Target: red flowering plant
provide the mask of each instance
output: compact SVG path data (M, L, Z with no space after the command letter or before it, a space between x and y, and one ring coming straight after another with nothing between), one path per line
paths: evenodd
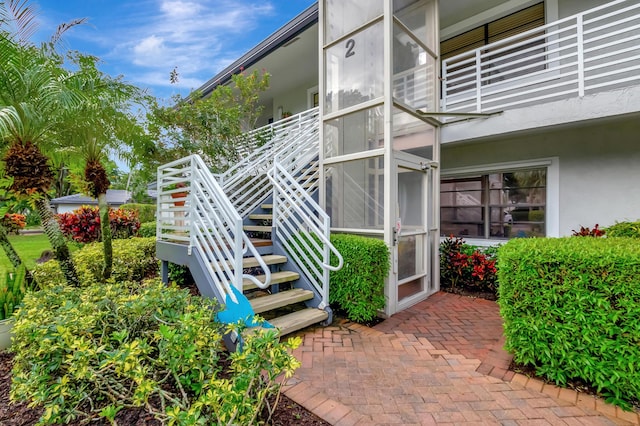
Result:
M596 224L592 230L588 227L586 227L580 226L580 231L572 230L572 236L580 236L599 237L603 237L605 234L605 230L601 229L599 229L599 224Z
M483 252L479 249L464 243L464 239L451 236L443 241L440 245L440 258L441 288L446 291L457 292L463 290L475 292L486 292L495 293L497 286L496 275L497 277L496 261L491 255Z
M13 233L18 234L20 230L25 228L26 224L26 216L22 214L14 213L6 213L2 218L2 224L8 233Z
M89 243L101 240L100 216L98 207L83 206L71 212L56 215L57 220L64 235L68 238L81 243ZM136 235L140 225L136 211L115 209L109 209L109 217L112 236L115 239L119 238L124 239Z

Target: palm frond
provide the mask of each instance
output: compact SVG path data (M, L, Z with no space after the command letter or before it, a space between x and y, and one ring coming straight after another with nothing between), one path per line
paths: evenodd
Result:
M4 146L8 141L16 139L17 135L22 134L22 121L15 107L11 106L8 106L0 108L0 140Z
M75 26L82 25L88 22L88 18L77 18L65 23L59 24L55 32L52 36L50 41L51 45L55 45L59 43L64 33Z
M0 30L5 31L13 37L18 42L22 44L26 43L38 29L38 23L36 19L37 13L36 6L28 4L28 0L7 0L0 3Z

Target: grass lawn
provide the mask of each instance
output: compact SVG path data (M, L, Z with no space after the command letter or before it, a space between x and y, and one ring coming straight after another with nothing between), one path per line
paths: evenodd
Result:
M22 259L25 263L28 269L32 269L36 263L36 259L39 258L44 250L51 249L49 242L45 234L37 234L33 235L10 235L9 240ZM0 250L0 277L4 277L5 273L13 269L9 260L3 250Z

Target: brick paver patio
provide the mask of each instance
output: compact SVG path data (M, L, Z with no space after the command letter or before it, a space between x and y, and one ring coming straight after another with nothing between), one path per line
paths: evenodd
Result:
M294 352L303 363L285 389L287 395L332 424L341 425L425 424L576 425L620 425L638 423L638 413L624 413L593 398L565 390L505 371L511 359L502 349L502 330L497 305L493 302L440 293L372 328L350 323L344 323L324 328L318 327L302 333L303 345Z

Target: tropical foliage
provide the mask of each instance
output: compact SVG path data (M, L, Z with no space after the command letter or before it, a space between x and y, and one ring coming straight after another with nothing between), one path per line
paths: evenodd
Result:
M451 236L440 242L440 285L442 290L453 292L464 290L474 292L486 292L495 294L497 289L497 274L495 254L495 248L483 249L466 244L462 238Z
M98 207L84 206L71 212L55 215L63 233L66 237L81 243L88 243L102 241L103 231L104 227L101 224L102 218ZM136 211L108 208L108 222L111 236L122 239L131 237L137 234L140 224Z
M77 419L89 421L101 417L113 423L118 412L126 407L142 407L164 423L173 424L255 424L270 396L278 397L281 382L290 376L300 364L288 351L300 344L300 337L281 344L275 331L264 331L247 335L243 352L232 354L227 368L223 360L223 348L220 343L225 328L215 321L217 306L211 299L192 297L187 292L155 280L146 282L109 282L103 285L78 288L56 286L27 296L23 307L16 314L14 346L15 358L11 396L14 400L27 401L45 407L39 424L58 424Z
M257 104L260 93L269 87L269 73L255 71L249 74L241 72L232 76L232 86L220 85L204 98L201 93L193 92L187 98L177 97L173 99L172 105L167 107L157 106L150 116L150 126L159 142L153 151L154 156L149 158L157 164L174 160L195 153L200 154L214 171L221 171L238 160L239 150L245 141L244 133L254 128L263 108Z

